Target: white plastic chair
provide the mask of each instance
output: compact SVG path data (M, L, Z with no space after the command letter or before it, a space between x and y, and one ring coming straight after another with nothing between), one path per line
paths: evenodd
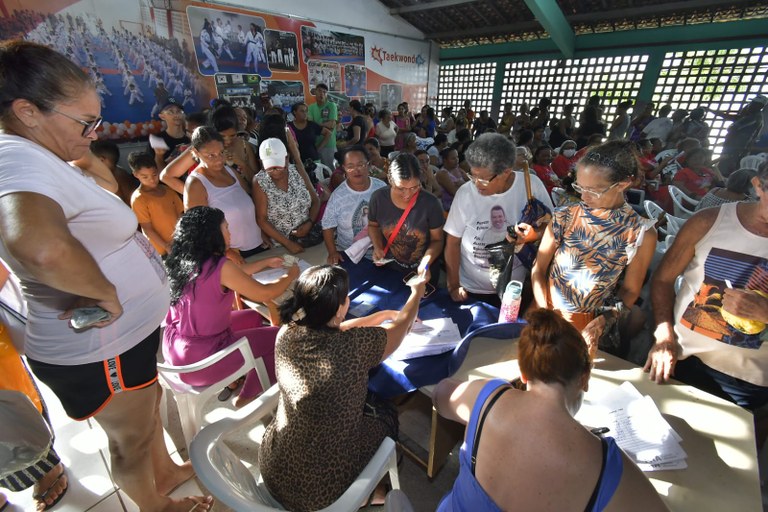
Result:
M632 188L627 190L627 202L634 205L640 206L644 206L645 196L645 190L636 188Z
M678 188L670 184L669 188L669 192L673 202L675 216L683 218L690 218L695 212L695 207L699 202L699 201L689 197Z
M199 479L218 501L237 512L246 511L265 512L285 510L267 491L257 465L248 470L239 457L222 441L225 435L243 426L254 426L276 410L278 402L279 386L274 385L255 400L240 410L237 418L226 418L215 422L202 429L191 442L189 453L191 462ZM392 489L400 489L395 443L391 438L385 438L372 458L352 484L339 499L322 511L329 512L356 511L372 492L385 474L389 473Z
M764 154L759 154L755 155L748 155L744 157L740 161L740 168L745 168L757 170L760 166L765 160L764 156L760 156Z
M262 389L268 389L270 385L268 373L262 358L253 356L247 337L243 337L232 345L196 363L183 366L174 366L163 363L158 363L158 372L161 384L171 391L176 402L180 418L182 430L187 448L203 423L203 409L208 400L219 393L222 389L242 376L252 369L256 370ZM191 373L211 366L220 361L235 351L239 351L243 358L243 364L217 382L208 386L193 386L182 381L180 375ZM161 407L161 411L166 411L165 394Z
M642 203L649 219L658 220L661 215L665 212L661 206L654 202L650 200L646 200Z
M553 187L550 194L552 199L553 203L556 207L565 205L567 201L566 190L560 187Z
M686 218L677 217L670 215L666 216L667 223L666 230L668 239L671 236L676 236L682 226L686 222ZM671 247L671 243L667 245Z

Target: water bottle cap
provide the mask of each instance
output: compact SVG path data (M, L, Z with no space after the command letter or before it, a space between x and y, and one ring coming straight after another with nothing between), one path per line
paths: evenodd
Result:
M522 293L523 285L520 281L512 280L507 285L505 289L505 293L509 293L518 294Z

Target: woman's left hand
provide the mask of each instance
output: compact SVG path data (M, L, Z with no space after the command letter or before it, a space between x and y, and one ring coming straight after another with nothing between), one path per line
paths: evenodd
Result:
M529 224L521 222L515 226L515 230L517 234L516 244L521 244L533 242L538 239L538 235L534 228Z
M589 350L590 358L594 358L597 352L599 339L602 335L606 325L606 319L604 315L599 315L587 324L581 333L587 344Z

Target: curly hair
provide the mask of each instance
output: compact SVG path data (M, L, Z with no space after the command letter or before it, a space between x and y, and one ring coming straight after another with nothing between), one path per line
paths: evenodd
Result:
M196 280L199 276L203 266L207 261L212 259L216 264L226 253L226 244L221 229L221 225L225 220L224 213L219 209L206 206L198 206L190 209L181 216L174 231L171 249L165 261L170 283L171 305L177 304L183 294L185 287Z

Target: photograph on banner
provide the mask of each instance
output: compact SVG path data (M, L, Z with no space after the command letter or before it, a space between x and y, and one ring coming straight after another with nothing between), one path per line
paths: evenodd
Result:
M308 61L307 65L308 69L308 80L310 91L314 95L314 89L316 85L322 83L326 85L330 91L335 91L340 92L342 83L341 76L341 67L338 63L312 59Z
M352 98L340 93L328 93L327 100L336 104L340 123L345 124L349 123L352 119L349 103ZM343 134L338 136L343 138Z
M277 71L297 72L299 69L298 44L296 36L293 32L266 29L265 36L268 62L271 69Z
M403 100L403 89L402 85L398 84L386 83L388 84L382 84L380 88L381 108L386 108L393 111L397 111L397 107Z
M213 91L196 72L193 59L187 59L181 41L175 37L160 37L152 27L142 24L140 19L126 19L118 14L121 3L116 0L105 0L100 6L104 12L94 13L93 1L70 2L63 16L54 6L39 4L44 11L27 9L5 16L0 27L0 39L24 38L53 48L84 69L94 82L101 97L103 123L96 132L99 137L118 140L133 139L163 130L163 123L156 115L172 96L187 112L203 108Z
M328 30L324 30L307 26L301 26L302 49L305 62L314 59L332 60L342 63L348 63L365 64L365 44L363 36Z
M255 109L261 105L260 96L261 90L260 88L261 76L253 74L216 74L215 79L218 97L226 100L236 107L250 107Z
M199 72L204 75L213 75L219 73L251 73L266 77L271 77L267 56L264 33L266 24L264 18L209 8L190 6L186 10L198 65Z
M305 101L304 84L302 81L290 81L262 80L260 88L261 93L265 93L269 95L272 106L282 109L285 113L290 113L292 106L296 103Z
M382 108L381 99L379 92L374 92L366 91L364 98L364 104L372 103L376 110L378 116L378 111Z
M363 97L366 92L367 75L365 66L348 64L344 66L345 91L347 96L352 97Z

